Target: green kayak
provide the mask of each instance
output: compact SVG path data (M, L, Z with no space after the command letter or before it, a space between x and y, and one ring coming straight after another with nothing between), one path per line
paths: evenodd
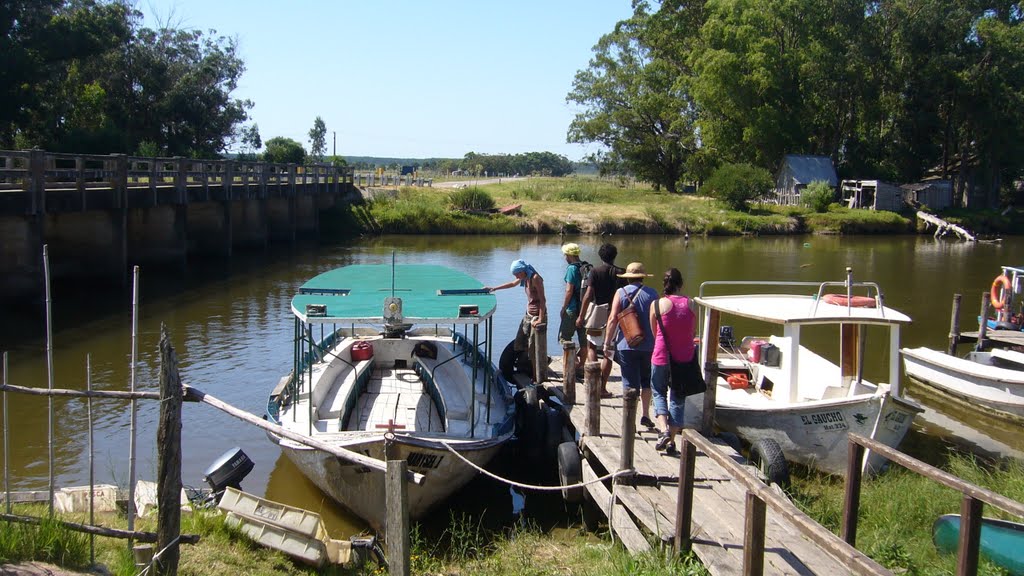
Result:
M1007 570L1014 576L1024 576L1024 524L983 517L980 538L980 554L993 563ZM956 553L959 545L960 515L948 514L939 517L933 525L933 541L937 549L943 553Z

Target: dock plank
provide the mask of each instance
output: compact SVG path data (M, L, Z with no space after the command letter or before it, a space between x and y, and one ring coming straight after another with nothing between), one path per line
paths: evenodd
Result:
M738 574L742 571L745 524L746 490L742 482L732 479L730 473L709 456L699 451L695 463L694 505L691 530L693 551L712 575ZM588 486L588 492L600 506L605 515L622 516L618 508L611 510L613 504L628 510L630 527L622 529L634 539L633 529L644 531L667 543L674 539L680 460L653 449L658 434L640 429L635 441L633 467L636 475L617 478L614 504L608 487L600 484ZM766 513L764 575L855 574L845 563L827 552L803 533L780 513L769 507ZM584 461L584 480L597 478L594 467L612 471L618 469L621 444L622 410L621 381L614 378L609 381L609 389L617 395L601 401L601 435L581 437L581 446L594 462ZM565 406L569 419L578 430L583 430L585 387L578 384L576 404ZM744 457L720 440L711 441L738 463L746 463ZM620 537L626 547L639 546L639 542ZM556 371L561 368L558 362L552 366ZM561 382L560 377L552 377L553 382Z

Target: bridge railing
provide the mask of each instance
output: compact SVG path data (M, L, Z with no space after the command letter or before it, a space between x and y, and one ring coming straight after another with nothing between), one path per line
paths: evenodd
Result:
M94 155L55 153L39 150L17 151L0 150L0 192L6 193L2 200L10 200L10 193L24 192L26 196L25 208L30 214L46 210L46 194L53 192L80 194L79 206L86 206L87 193L100 190L120 194L148 192L154 201L188 202L189 198L207 200L216 195L249 198L265 197L269 185L279 192L296 193L296 185L301 185L304 194L329 193L340 185L353 183L353 172L351 168L320 164L304 166L289 164L175 157L142 157L122 155ZM120 199L114 204L123 205Z

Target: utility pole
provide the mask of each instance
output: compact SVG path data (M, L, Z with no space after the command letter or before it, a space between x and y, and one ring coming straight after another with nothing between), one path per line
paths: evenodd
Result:
M332 131L333 149L333 155L336 160L337 153L336 155L336 131Z

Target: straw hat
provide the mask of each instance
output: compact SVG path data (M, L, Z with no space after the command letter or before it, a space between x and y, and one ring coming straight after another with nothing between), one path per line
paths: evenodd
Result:
M632 262L627 265L625 272L617 275L620 278L631 279L635 279L654 276L651 274L646 274L643 263L637 262Z
M574 256L578 256L582 253L579 245L575 243L567 243L561 247L561 250L564 255Z

